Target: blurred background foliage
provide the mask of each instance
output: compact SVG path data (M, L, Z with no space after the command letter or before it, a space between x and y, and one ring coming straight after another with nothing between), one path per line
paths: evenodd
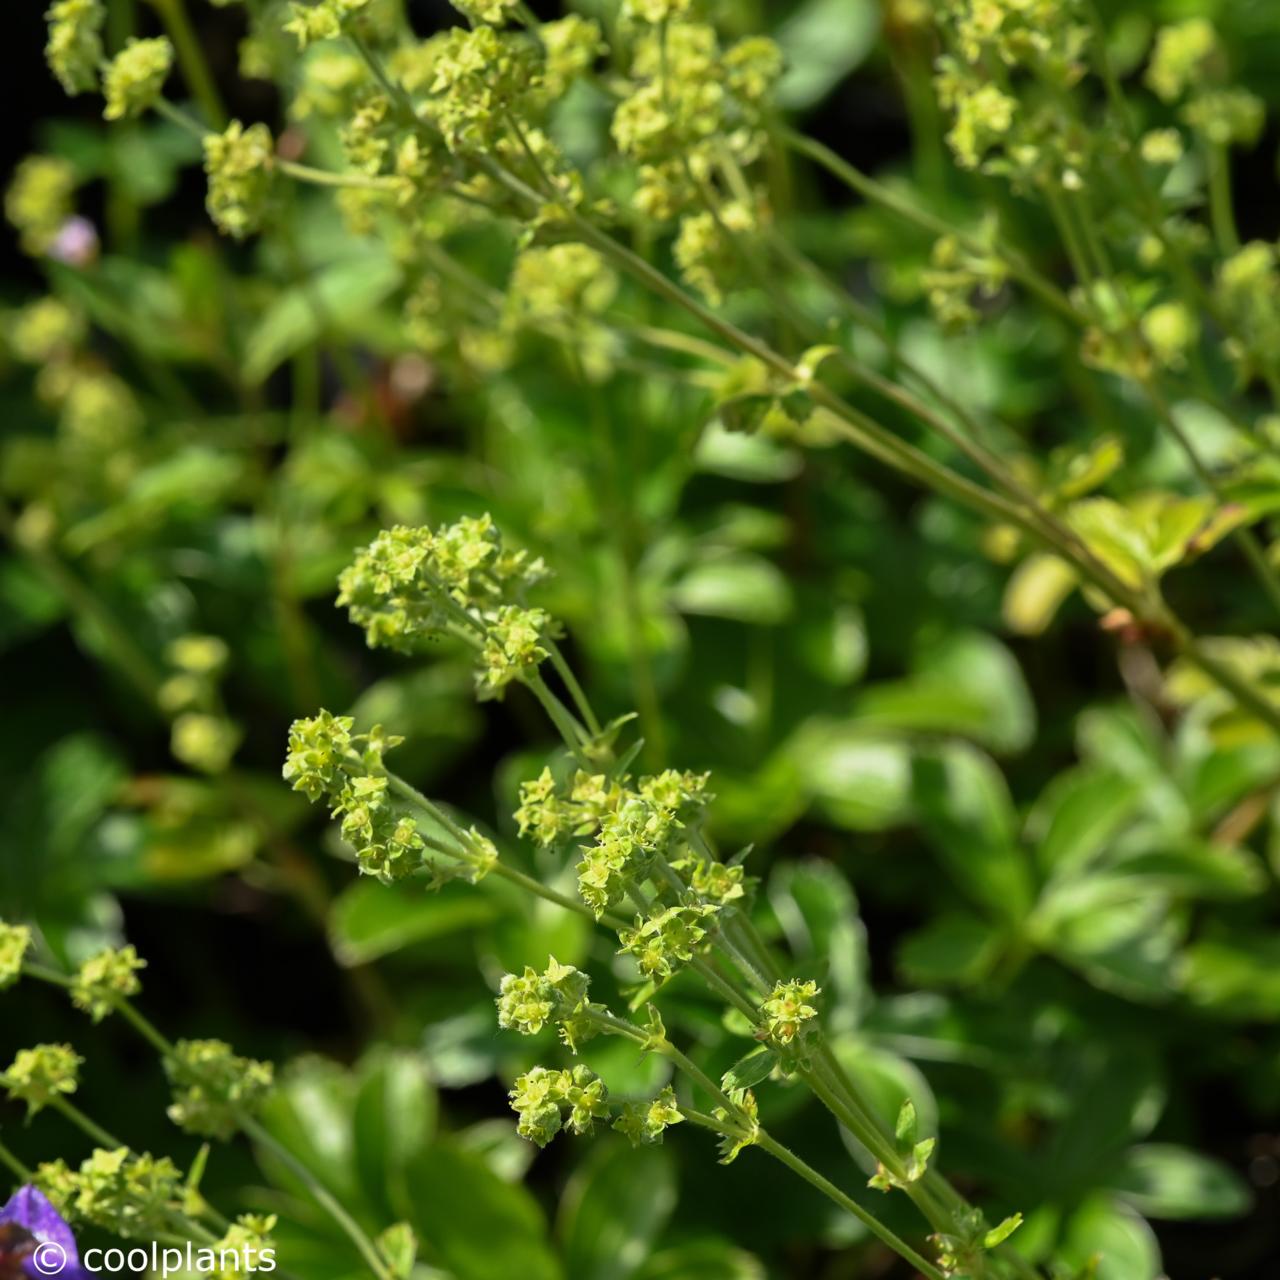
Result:
M1280 1253L1280 936L1277 932L1280 746L1208 705L1150 701L1145 638L1105 633L1084 602L1008 571L981 522L848 451L726 431L695 365L633 362L602 327L564 335L503 323L449 290L449 324L415 323L414 288L385 244L352 236L325 195L300 191L283 227L243 246L218 238L206 220L196 144L159 117L108 129L90 104L63 100L39 63L41 5L6 11L8 79L22 90L3 143L11 163L37 148L70 161L101 250L75 265L5 253L2 483L10 544L0 565L7 732L0 739L0 911L32 921L65 963L127 936L148 959L147 1005L172 1035L223 1035L244 1052L290 1064L266 1120L369 1223L410 1220L426 1244L422 1275L472 1280L698 1280L906 1275L798 1184L757 1177L750 1158L718 1171L697 1134L634 1154L612 1139L536 1152L516 1139L502 1096L512 1076L550 1051L497 1033L491 991L501 973L549 951L569 964L609 953L585 926L490 881L433 895L358 881L341 843L278 780L287 723L321 704L406 735L399 771L484 822L515 859L515 787L551 750L532 703L473 705L467 662L445 648L426 664L369 652L332 605L335 573L378 528L484 511L556 569L548 595L597 707L638 713L648 762L714 770L712 832L725 848L750 843L767 925L824 984L841 1059L892 1115L910 1095L957 1182L996 1207L1028 1214L1019 1244L1085 1259L1103 1248L1102 1280L1271 1276ZM971 336L943 335L920 296L931 240L799 168L775 175L776 216L797 242L873 302L909 356L973 409L997 414L1036 455L1122 438L1127 482L1178 486L1184 468L1115 382L1084 376L1073 345L1015 301ZM718 16L728 32L772 31L789 59L780 99L815 136L966 226L993 202L1030 247L1043 237L1036 210L947 162L908 0L725 1ZM5 1042L73 1039L90 1059L84 1105L140 1147L181 1148L163 1117L161 1072L110 1024L91 1036L72 1013L25 986L5 995ZM1280 12L1270 0L1131 2L1106 7L1121 65L1137 66L1157 22L1204 13L1219 25L1242 83L1280 108ZM211 1163L206 1186L282 1214L281 1255L308 1280L357 1275L357 1265L281 1169L229 1149ZM25 307L46 295L83 316L92 387L52 412L20 339ZM1272 630L1267 604L1229 550L1167 586L1188 621L1209 632ZM201 40L237 115L271 118L272 87L235 74L240 11L193 5ZM1234 174L1244 237L1275 234L1277 135L1273 126ZM849 1160L817 1110L774 1088L765 1118L829 1169ZM726 1028L677 983L669 1018L719 1072L738 1054ZM514 242L480 226L453 236L454 253L495 285L506 277ZM602 124L598 102L567 99L556 123L567 146L589 156ZM617 1087L654 1088L656 1065L595 1045ZM11 1142L33 1160L75 1142L48 1116ZM447 4L410 2L419 32L453 20ZM623 303L640 320L673 321L638 294ZM768 312L750 291L732 301L744 322Z

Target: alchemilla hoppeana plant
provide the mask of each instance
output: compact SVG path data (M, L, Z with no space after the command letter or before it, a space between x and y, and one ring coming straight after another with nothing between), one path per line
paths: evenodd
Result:
M167 1250L156 1274L396 1280L736 1280L805 1275L984 1280L1117 1280L1252 1275L1280 1250L1274 1215L1280 800L1280 259L1271 176L1280 20L1267 6L1049 0L576 0L455 0L447 15L401 0L53 0L44 59L75 113L14 168L4 212L45 289L3 312L11 431L1 450L3 644L36 672L73 654L103 696L91 715L64 677L16 676L14 854L0 859L0 980L14 1031L0 1154L15 1190L0 1216L0 1276L43 1275L42 1248L85 1276L118 1242ZM111 1073L151 1070L124 1107Z

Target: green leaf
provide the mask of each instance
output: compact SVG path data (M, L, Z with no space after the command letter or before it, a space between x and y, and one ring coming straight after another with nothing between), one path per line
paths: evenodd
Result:
M1099 1196L1092 1198L1072 1215L1068 1222L1061 1250L1062 1259L1073 1266L1083 1268L1095 1257L1099 1259L1096 1274L1097 1280L1155 1280L1162 1270L1159 1247L1149 1227L1136 1213L1126 1207Z
M708 1239L688 1242L653 1255L636 1275L635 1280L765 1280L766 1272L762 1263L756 1258L724 1241Z
M802 725L786 749L804 787L826 816L838 825L859 831L878 830L903 822L909 814L911 755L908 745L898 740L874 734L851 722L816 717Z
M777 87L776 96L779 105L791 110L802 109L816 104L865 59L873 49L879 28L879 13L876 5L866 0L806 0L776 31L775 36L784 54L787 70Z
M740 1059L722 1075L721 1088L728 1093L751 1088L767 1079L779 1060L778 1053L767 1046L761 1045L751 1051Z
M970 986L980 982L989 975L1001 953L1001 935L977 915L966 913L948 913L940 916L906 938L897 951L897 966L908 981L927 987Z
M1019 1212L1006 1218L998 1225L987 1232L983 1238L983 1247L989 1250L997 1247L1006 1240L1022 1225L1023 1215Z
M1280 1018L1280 937L1273 932L1242 932L1196 942L1186 952L1181 976L1184 989L1194 1003L1220 1016L1244 1020L1272 1021Z
M859 1015L870 1003L865 930L861 921L857 899L845 876L828 863L814 862L780 864L768 881L768 901L786 935L789 946L808 973L819 975L828 995L837 1006Z
M531 1194L524 1187L503 1182L478 1158L449 1143L441 1143L421 1151L405 1172L413 1209L411 1221L429 1253L459 1280L510 1280L515 1275L524 1280L563 1280L565 1274L549 1243L545 1218Z
M330 917L330 937L335 956L344 966L353 967L429 939L463 931L470 931L492 923L501 914L497 900L475 892L429 893L420 882L405 885L385 886L363 878L350 884L333 904Z
M900 1150L914 1147L917 1140L917 1117L915 1107L911 1099L907 1098L902 1104L899 1112L894 1131L896 1141Z
M1037 857L1042 868L1056 875L1078 871L1100 856L1137 811L1143 799L1143 789L1139 783L1125 776L1078 768L1061 775L1050 784L1037 802L1027 821L1027 836L1037 844Z
M944 867L972 902L996 918L1013 922L1021 920L1031 906L1032 888L1029 864L1014 835L1012 805L1002 776L989 757L971 748L955 745L948 749L918 756L913 766L913 801L923 827Z
M1062 605L1079 583L1079 577L1075 569L1059 558L1045 553L1035 553L1021 561L1008 581L1003 602L1003 618L1010 630L1022 636L1038 636L1046 630Z
M308 282L281 292L245 339L246 359L242 373L249 383L262 383L280 364L319 338L330 327L350 333L367 313L384 301L401 283L401 270L387 253L378 250L337 262L317 272Z
M1248 1185L1242 1177L1222 1162L1192 1150L1172 1144L1147 1144L1132 1148L1126 1155L1122 1171L1112 1182L1113 1188L1146 1217L1164 1219L1205 1219L1238 1217L1249 1210L1253 1197Z
M922 656L915 674L905 680L871 686L855 703L854 719L871 729L963 735L996 751L1009 752L1025 749L1035 734L1034 706L1018 665L1009 650L995 638L971 631L950 636Z
M434 1133L438 1104L435 1091L428 1079L423 1058L415 1053L382 1048L369 1054L361 1065L353 1115L355 1163L364 1190L371 1202L381 1205L387 1217L402 1217L413 1211L404 1172L409 1164Z
M601 1140L568 1185L561 1201L559 1232L563 1240L566 1270L573 1280L626 1280L646 1261L677 1203L674 1159L666 1146L649 1146L633 1150L626 1144Z
M771 562L755 555L740 553L721 557L691 566L672 588L670 598L674 607L686 613L715 616L758 625L775 625L785 620L792 613L793 601L791 589L781 571Z

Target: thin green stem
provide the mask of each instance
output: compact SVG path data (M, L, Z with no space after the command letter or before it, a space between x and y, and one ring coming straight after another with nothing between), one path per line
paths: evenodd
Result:
M591 739L599 738L601 731L601 725L592 708L581 685L572 669L565 659L561 650L554 640L548 638L545 642L552 663L568 691L579 714L582 718Z
M1210 213L1214 234L1220 251L1228 257L1240 251L1241 242L1235 216L1231 180L1230 158L1227 147L1219 143L1211 143L1208 147L1208 162Z
M775 134L787 147L813 161L868 200L877 203L934 235L954 237L969 252L981 255L989 254L991 249L938 216L916 206L910 200L861 172L824 144L786 127L777 127ZM1075 324L1079 324L1078 313L1068 297L1015 253L1002 247L995 251L1012 276L1047 304L1053 311Z
M32 1182L33 1174L1 1140L0 1143L0 1164L4 1164L16 1177L20 1183L26 1184Z
M262 1148L271 1153L301 1181L315 1200L348 1236L378 1280L395 1280L394 1275L367 1234L343 1206L302 1161L258 1122L247 1114L239 1113L238 1119L240 1126L248 1136Z
M101 1147L110 1150L115 1150L129 1146L94 1121L64 1096L59 1094L53 1094L48 1101L48 1105L70 1121Z
M158 14L174 47L180 67L188 85L210 124L216 130L220 131L226 127L227 115L215 79L207 63L201 43L191 25L182 0L149 0Z
M869 1211L865 1209L824 1176L762 1129L755 1140L760 1147L861 1222L879 1239L902 1257L930 1280L945 1280L945 1273L914 1250Z

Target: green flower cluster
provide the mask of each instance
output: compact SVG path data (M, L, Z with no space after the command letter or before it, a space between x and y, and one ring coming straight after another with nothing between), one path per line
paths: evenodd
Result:
M531 836L540 847L552 847L570 838L594 834L607 814L616 809L622 795L621 785L602 774L592 775L579 768L564 788L559 785L550 768L545 767L538 778L521 783L519 794L520 804L514 815L521 837Z
M140 115L155 103L170 72L174 56L173 46L165 37L145 39L132 38L107 66L103 73L102 85L105 101L104 118L111 121Z
M623 1134L631 1143L633 1147L660 1144L667 1128L683 1122L685 1118L679 1109L674 1091L671 1086L667 1086L651 1100L628 1101L624 1104L611 1127Z
M242 1271L238 1261L251 1261L274 1247L272 1235L278 1220L276 1215L263 1215L243 1214L236 1218L219 1241L210 1247L219 1265L210 1275L210 1280L250 1280L257 1272L252 1266Z
M423 853L427 846L417 822L391 792L383 758L386 751L398 745L403 739L385 734L378 725L365 734L353 734L354 720L348 716L335 716L323 709L314 717L296 720L291 727L283 777L314 803L323 798L329 802L332 816L342 818L341 835L355 849L360 870L389 884L427 866ZM456 874L476 883L493 866L499 855L491 840L473 829L463 834L466 839L445 850L458 861L447 868L436 868L436 884Z
M578 1135L590 1133L596 1121L609 1116L608 1091L603 1081L584 1065L580 1064L571 1069L553 1070L537 1066L518 1078L509 1094L512 1107L519 1117L517 1133L544 1148L563 1127Z
M807 1002L815 998L821 992L815 981L791 980L778 982L761 1006L765 1028L776 1044L784 1046L792 1044L806 1029L806 1024L817 1017L817 1010Z
M722 159L742 167L754 161L763 149L762 111L771 88L782 71L782 57L775 43L763 37L751 37L722 51L715 29L708 25L662 17L657 28L641 28L633 44L629 91L615 108L610 131L620 152L638 166L635 205L646 215L663 221L701 209L705 190ZM643 20L651 22L650 11L667 10L671 5L644 5ZM685 254L692 256L695 236L691 230Z
M1226 58L1214 26L1205 18L1193 18L1160 29L1146 71L1146 84L1162 102L1171 105L1182 101L1181 118L1190 128L1215 146L1252 145L1258 140L1265 122L1265 104L1255 95L1238 87L1225 87L1221 84L1226 72Z
M715 915L718 909L714 904L706 903L694 905L676 905L667 907L646 918L637 916L634 928L620 930L621 951L633 957L642 975L658 981L669 979L682 966L694 958L708 932L702 922Z
M672 852L675 839L695 820L705 802L705 776L671 773L642 781L638 790L622 789L615 806L602 816L594 843L584 847L577 868L580 895L598 916L622 899L655 869L658 861Z
M136 974L146 967L146 962L139 957L131 944L118 949L108 949L85 961L73 979L71 993L73 1004L90 1015L94 1022L99 1022L116 1009L120 999L133 997L141 991L141 984Z
M1280 253L1272 242L1251 241L1220 264L1215 291L1218 304L1239 336L1223 345L1243 381L1262 371L1273 372L1280 367Z
M45 14L49 26L45 54L48 65L68 95L95 90L98 84L98 69L104 55L101 33L106 17L106 9L101 0L55 0Z
M1060 84L1072 84L1083 72L1081 61L1090 39L1090 30L1083 18L1082 0L945 0L955 39L964 61L977 66L991 54L1006 66L1030 69Z
M482 697L500 696L507 684L530 674L548 655L547 644L554 626L547 612L522 605L524 592L547 576L542 560L506 548L489 515L461 520L438 530L399 526L380 534L340 576L338 605L347 607L351 620L364 629L368 644L413 654L445 633L458 636L478 649L477 689Z
M211 1040L178 1040L174 1056L165 1060L165 1069L174 1091L174 1100L167 1113L172 1121L188 1133L227 1140L237 1130L244 1114L251 1114L271 1090L274 1077L272 1064L238 1056L225 1041Z
M680 221L678 234L673 247L673 256L683 279L713 306L721 306L725 293L741 275L743 253L752 251L749 246L760 225L759 211L746 201L739 199L725 202L714 215L708 211L686 214Z
M590 980L588 976L572 966L563 965L550 956L547 968L541 975L529 965L521 975L509 973L503 977L497 1002L499 1027L529 1035L536 1034L546 1025L555 1023L562 1041L575 1053L581 1044L598 1032L592 1014L603 1011L603 1006L591 1004L588 995Z
M758 1103L752 1091L748 1089L736 1093L733 1098L734 1111L721 1107L714 1108L712 1115L730 1131L722 1135L719 1145L721 1163L725 1165L733 1163L741 1152L758 1141L760 1130L758 1118Z
M85 339L86 327L83 315L56 297L48 296L31 302L15 313L10 322L7 336L9 348L20 361L35 365L42 365L67 357Z
M34 155L22 160L16 168L5 195L5 213L7 220L18 230L23 251L33 257L45 254L74 210L72 201L76 183L76 174L70 163L58 157Z
M48 1196L63 1215L127 1238L146 1238L171 1229L171 1215L182 1206L183 1175L169 1158L132 1153L126 1148L111 1150L99 1148L74 1171L60 1160L39 1165L33 1183Z
M316 4L299 3L295 0L289 7L289 16L282 29L296 37L299 47L304 49L313 42L338 38L342 33L344 21L367 6L370 0L319 0Z
M513 17L521 0L450 0L454 7L473 23L483 23L497 25L502 25Z
M22 963L31 943L31 932L29 927L22 925L12 925L0 920L0 991L14 984L20 976Z
M19 1051L12 1063L0 1078L12 1099L25 1101L29 1116L33 1115L57 1097L72 1094L77 1090L79 1068L84 1060L67 1044L46 1044Z
M258 123L245 128L240 121L232 121L221 134L207 134L204 139L204 165L208 180L207 210L215 225L224 233L241 240L260 229L268 215L274 184L275 145L270 129L264 124Z
M972 329L981 318L974 299L991 300L998 295L1008 280L1008 265L994 253L980 254L974 252L955 235L939 237L932 247L929 267L921 274L921 282L934 315L945 329L955 332ZM989 223L982 232L983 240L994 240L996 227Z

